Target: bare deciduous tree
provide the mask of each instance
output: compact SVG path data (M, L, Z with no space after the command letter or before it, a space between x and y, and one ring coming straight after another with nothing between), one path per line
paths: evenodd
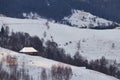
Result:
M56 65L53 65L51 71L52 76L52 80L70 80L72 76L72 71L71 67L67 66L65 66L61 64L59 65L60 64Z
M45 69L43 67L41 74L41 80L47 80L47 74Z

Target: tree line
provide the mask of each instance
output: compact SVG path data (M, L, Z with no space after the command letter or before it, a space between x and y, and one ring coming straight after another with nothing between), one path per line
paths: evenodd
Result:
M8 55L7 56L2 58L0 61L0 80L33 80L32 76L29 74L27 69L26 69L24 64L23 63L21 68L18 68L18 61L16 57L14 55L15 61L16 62L12 64L11 65L12 61L8 63L8 59L9 60L13 58L12 56ZM5 65L4 61L5 63L6 61L7 65ZM3 67L7 66L6 67L6 68Z
M44 52L44 48L42 43L42 39L41 41L37 36L31 36L27 33L20 32L16 32L12 31L12 32L9 31L9 27L5 25L3 25L0 32L0 46L8 49L12 49L11 50L19 52L19 49L20 51L23 47L27 47L31 46L37 49L40 53Z
M24 62L22 62L22 65L19 65L18 60L19 59L15 56L12 56L8 54L5 58L4 56L0 61L0 80L34 80L33 75L30 75L29 71L30 70L26 68L28 67L26 67ZM72 77L72 71L71 67L63 65L64 64L59 64L55 65L52 65L51 69L49 74L47 73L47 69L43 68L41 68L41 72L37 74L39 75L37 77L39 78L36 80L50 80L48 79L53 80L70 80ZM17 66L21 66L22 67L19 67ZM51 75L52 76L49 76L47 75ZM12 60L14 59L15 61Z

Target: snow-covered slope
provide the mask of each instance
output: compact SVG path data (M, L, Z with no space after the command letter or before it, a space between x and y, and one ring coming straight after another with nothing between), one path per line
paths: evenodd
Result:
M100 18L91 14L90 13L78 10L73 10L72 13L73 14L69 16L64 18L63 20L65 20L69 22L70 24L71 22L71 25L76 27L83 28L87 28L97 26L108 26L112 24L114 22L110 21L106 20L107 19Z
M45 41L54 39L53 40L58 43L59 47L65 48L66 54L71 54L73 56L77 51L81 52L79 53L88 59L88 60L102 58L100 57L104 56L109 59L115 60L115 59L120 62L120 35L120 31L119 29L103 30L97 30L85 29L81 29L60 24L52 22L50 22L44 19L35 20L27 19L17 19L4 17L0 17L0 24L6 24L10 27L11 31L13 29L15 31L21 31L30 33L30 35L36 35L40 37L40 38L44 38ZM78 44L80 47L80 49L78 51L77 46ZM45 35L46 33L46 37Z
M3 56L4 57L8 55L15 56L18 58L18 66L20 66L24 61L25 67L25 68L29 70L30 75L32 75L33 79L34 80L42 80L39 78L40 72L41 74L41 69L44 68L48 71L49 75L48 74L48 79L51 80L50 74L49 72L51 68L51 66L59 63L59 64L61 63L51 60L40 57L26 55L21 53L17 53L6 49L0 48L0 60ZM101 73L94 71L90 70L80 67L71 66L73 73L72 79L70 80L119 80L115 78ZM65 63L64 65L66 65Z

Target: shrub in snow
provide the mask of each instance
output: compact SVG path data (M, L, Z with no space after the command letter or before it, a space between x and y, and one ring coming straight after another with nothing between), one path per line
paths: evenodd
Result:
M6 63L10 66L15 65L17 65L17 58L14 56L7 55L6 59Z

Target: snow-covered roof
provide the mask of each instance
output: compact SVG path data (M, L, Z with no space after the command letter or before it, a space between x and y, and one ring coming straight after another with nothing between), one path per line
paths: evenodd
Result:
M25 47L19 51L24 53L25 51L25 53L28 52L26 53L33 52L39 52L37 50L32 47Z

